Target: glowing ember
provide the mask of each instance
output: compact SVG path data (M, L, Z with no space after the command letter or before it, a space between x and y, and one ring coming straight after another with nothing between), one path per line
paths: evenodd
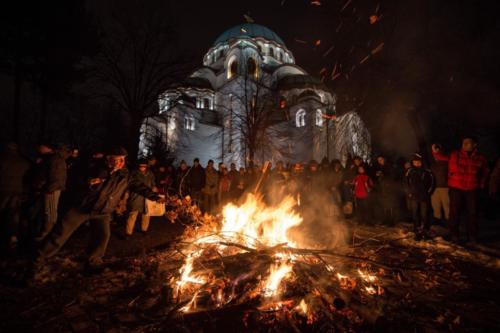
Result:
M301 311L302 313L306 315L307 313L308 307L304 299L302 299L297 307L297 309Z
M375 288L371 287L365 287L365 291L369 294L372 295L377 294L377 290Z
M377 281L377 276L362 272L359 268L358 271L358 272L361 277L365 282L369 282L372 283L376 281Z
M194 259L199 255L196 253L190 253L186 259L184 266L180 269L181 277L176 283L177 283L179 290L180 291L186 284L187 283L200 284L200 285L205 283L205 280L191 275L193 269L193 265Z
M280 265L276 264L272 265L270 274L265 284L263 291L264 296L269 297L275 296L279 294L279 286L282 280L287 276L288 276L292 269L291 265L287 263L281 263Z

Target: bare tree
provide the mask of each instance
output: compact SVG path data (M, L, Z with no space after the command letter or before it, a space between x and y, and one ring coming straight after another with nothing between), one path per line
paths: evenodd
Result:
M247 165L251 165L258 160L262 161L271 157L284 158L289 155L286 139L287 137L286 116L284 111L278 108L278 93L266 84L265 80L246 75L236 78L236 87L231 94L226 96L226 104L216 106L223 114L221 135L223 141L222 160L229 155L234 159L240 159Z
M102 50L99 55L92 60L93 72L95 78L105 84L108 89L101 95L113 100L129 116L129 146L132 157L137 155L138 143L143 118L154 111L159 95L186 70L185 64L175 50L175 32L169 18L170 9L165 1L154 0L146 2L135 0L125 2L119 1L111 1L106 9L109 19L101 23L101 28L103 33Z

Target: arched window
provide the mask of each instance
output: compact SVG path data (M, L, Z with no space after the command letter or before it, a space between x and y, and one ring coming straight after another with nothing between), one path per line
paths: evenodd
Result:
M253 58L249 57L247 61L247 71L248 75L256 78L258 75L257 70L257 66L256 62Z
M281 62L282 60L282 53L278 51L277 56L277 60Z
M315 118L315 122L317 126L323 126L323 113L321 109L317 109L316 112Z
M297 111L296 116L296 127L304 127L305 125L305 119L306 113L304 109L301 109Z
M274 57L274 50L271 46L269 49L269 55L272 57Z
M193 116L191 115L186 115L184 119L184 128L187 130L194 131L195 129L195 120Z
M232 59L229 64L228 75L228 79L232 78L237 75L238 71L238 62L236 59Z
M204 98L203 101L203 108L206 109L210 109L210 99L208 98Z

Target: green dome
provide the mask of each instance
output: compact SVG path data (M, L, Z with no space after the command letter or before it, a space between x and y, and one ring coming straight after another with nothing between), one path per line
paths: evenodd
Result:
M227 30L218 37L213 44L214 46L220 43L226 42L231 39L246 38L250 38L261 37L267 40L276 42L284 46L286 46L284 42L276 33L264 26L257 24L249 23L245 23L233 27Z

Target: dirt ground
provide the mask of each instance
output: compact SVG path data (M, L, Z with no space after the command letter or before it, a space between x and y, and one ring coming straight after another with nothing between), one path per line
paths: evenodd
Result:
M243 309L235 308L219 317L215 314L204 316L171 316L165 271L177 271L181 264L172 250L183 230L183 225L153 219L148 235L137 233L127 240L121 238L121 226L114 225L104 271L88 275L82 266L89 228L82 227L57 256L49 260L35 283L28 285L17 284L16 275L27 263L22 260L5 260L1 262L0 285L0 332L160 332L290 331L290 326L265 326L257 328L243 325ZM375 320L364 320L363 324L341 326L359 332L500 332L500 223L483 220L481 224L481 246L470 247L454 245L440 237L444 232L444 228L434 227L435 239L417 242L413 240L409 224L401 223L395 227L350 225L352 229L352 243L338 249L338 253L359 259L350 261L342 258L344 272L354 272L362 265L378 272L384 294L362 298L369 315L358 309L367 319L375 316ZM302 332L342 332L338 325L308 324L304 322L293 329ZM339 258L330 257L332 264L339 265Z

